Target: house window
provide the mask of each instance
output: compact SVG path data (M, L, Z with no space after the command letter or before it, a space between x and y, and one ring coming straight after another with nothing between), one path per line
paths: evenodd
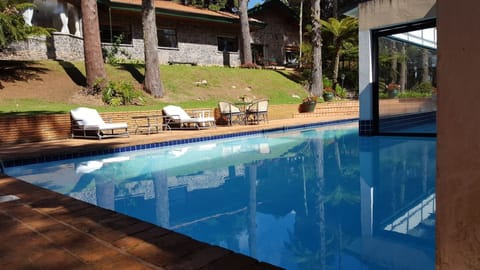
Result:
M437 80L436 76L437 58L437 32L435 20L427 20L422 22L418 22L373 31L373 44L372 49L375 61L373 67L375 81L373 85L374 90L373 95L373 118L376 129L373 133L385 135L393 135L436 136L436 110Z
M177 48L178 46L177 38L176 34L176 30L172 29L163 29L159 28L157 31L158 42L158 46L160 47L164 47Z
M218 51L227 52L237 52L238 50L238 42L237 38L227 37L219 37L217 38L218 46Z
M114 43L118 38L122 39L120 41L121 44L132 44L132 33L131 26L125 25L126 26L120 25L100 25L100 34L101 42L106 43Z

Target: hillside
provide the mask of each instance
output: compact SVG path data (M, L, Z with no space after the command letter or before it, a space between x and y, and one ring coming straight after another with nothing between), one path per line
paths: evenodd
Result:
M299 104L299 98L307 95L300 82L295 74L284 71L243 69L216 67L194 67L182 65L167 66L160 66L162 80L165 91L165 97L160 99L154 99L148 96L146 98L147 102L143 109L158 108L163 105L172 103L187 107L214 107L219 100L237 101L240 96L246 95L253 98L268 97L272 104ZM102 110L139 110L138 106L112 108L103 104L98 96L94 97L84 95L82 90L85 83L83 63L75 63L56 61L20 62L2 61L0 65L0 110L3 114L14 112L34 112L65 111L80 105L87 105ZM143 66L134 64L126 64L116 66L106 65L108 80L131 82L137 89L141 89L140 83L143 79Z

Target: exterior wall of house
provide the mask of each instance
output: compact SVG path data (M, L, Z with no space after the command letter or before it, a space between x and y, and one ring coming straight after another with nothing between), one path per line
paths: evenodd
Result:
M255 31L251 33L252 43L264 45L264 58L266 62L274 62L280 65L284 65L286 60L285 51L285 46L295 47L299 47L299 35L298 22L293 17L280 7L272 5L250 16L251 17L262 21L267 24L265 28Z
M374 1L369 1L359 4L359 29L360 31L383 27L391 25L400 24L413 21L424 18L436 17L436 0L372 0Z
M437 163L436 190L437 194L436 251L437 270L455 269L478 269L480 265L480 218L478 206L480 205L480 161L479 157L480 147L478 140L480 136L480 127L479 123L480 109L479 103L480 97L478 71L480 40L477 35L480 31L479 17L480 1L458 1L438 0L438 41L439 45L438 68L438 85L437 148Z
M178 46L174 48L159 47L158 52L160 64L166 64L170 62L187 63L194 63L198 65L223 65L227 59L230 67L240 66L240 59L239 52L229 52L226 59L225 53L218 51L217 36L239 38L239 25L228 25L219 23L182 20L175 18L168 18L161 16L157 16L157 28L164 28L173 29L176 31ZM144 60L144 47L141 21L141 17L139 13L125 13L112 13L112 25L125 25L131 27L132 31L132 44L121 44L118 57L128 59ZM104 13L100 13L99 19L101 24L109 24L108 14ZM105 48L112 48L111 44L102 43Z
M359 80L359 98L361 102L360 111L360 135L371 135L373 127L373 108L372 103L373 99L372 84L374 79L372 73L371 29L380 28L415 21L422 19L436 17L436 0L375 0L364 2L359 4L359 64L360 69Z
M218 50L217 37L226 37L239 38L240 29L238 25L203 21L173 17L157 16L157 22L158 28L164 28L175 29L177 34L178 46L174 48L159 47L158 52L160 64L166 64L170 62L182 62L203 65L215 65L219 66L226 65L234 67L240 65L240 58L239 51L225 53ZM9 49L0 52L0 60L32 60L53 59L69 61L83 61L83 38L78 35L77 23L69 30L59 24L53 24L59 20L46 21L46 16L39 18L32 17L33 24L40 21L43 26L63 28L64 32L54 32L50 38L40 37L32 38L26 41L14 43ZM107 7L99 5L99 20L101 25L109 25L110 21L115 25L130 27L132 34L131 44L121 44L117 56L119 58L134 60L144 60L144 48L141 16L140 12L118 11L113 11L110 18ZM55 2L65 14L70 14L77 19L76 14L70 4L64 5L60 2ZM102 43L103 47L108 50L112 49L112 43ZM59 10L44 8L42 14L49 10L53 12ZM76 22L80 20L68 20L68 27L72 22ZM51 17L59 17L56 13ZM76 33L71 33L73 29Z

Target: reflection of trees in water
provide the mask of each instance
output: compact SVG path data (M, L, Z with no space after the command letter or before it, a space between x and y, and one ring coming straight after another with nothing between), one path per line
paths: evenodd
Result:
M304 156L298 160L302 163L297 166L302 176L301 181L305 191L303 207L301 211L297 211L295 227L295 231L289 234L289 242L285 244L293 254L300 269L326 269L334 266L338 267L342 264L341 260L344 246L352 239L353 235L359 233L358 224L350 224L344 228L344 215L351 215L354 211L358 216L359 206L359 172L358 163L357 141L350 138L338 137L334 136L327 139L312 139L305 143L299 151Z

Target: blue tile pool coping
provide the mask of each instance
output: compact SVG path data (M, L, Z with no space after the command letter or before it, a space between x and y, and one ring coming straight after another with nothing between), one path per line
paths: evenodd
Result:
M177 145L192 143L222 139L270 133L282 131L284 132L330 125L351 123L354 122L358 122L358 118L354 118L350 119L346 119L322 122L317 122L305 124L288 126L258 130L216 135L184 139L172 140L160 142L119 147L115 148L101 149L74 153L52 154L29 158L24 158L4 160L0 160L0 173L3 173L3 168L27 165L32 164L55 161L100 155L119 153L126 152Z

